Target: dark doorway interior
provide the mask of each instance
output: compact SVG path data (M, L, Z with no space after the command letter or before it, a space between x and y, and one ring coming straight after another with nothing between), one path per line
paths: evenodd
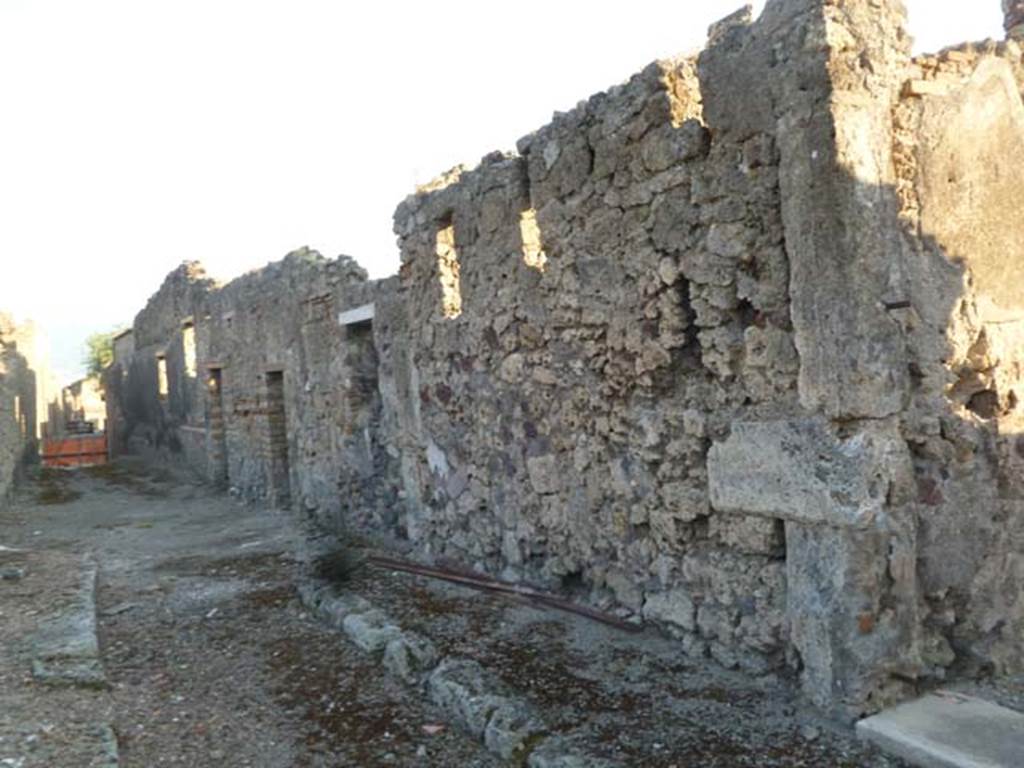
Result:
M282 371L271 371L266 373L268 433L267 457L269 470L269 500L276 506L287 508L290 503L290 491L287 422L284 388L284 376Z
M228 463L225 418L223 403L223 378L221 369L210 369L207 382L208 396L208 423L210 466L211 481L218 487L226 487L228 483Z

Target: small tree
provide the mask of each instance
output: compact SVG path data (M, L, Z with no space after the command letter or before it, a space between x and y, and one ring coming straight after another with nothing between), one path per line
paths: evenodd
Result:
M86 367L88 376L95 377L99 376L105 368L113 362L113 339L120 332L116 330L108 332L100 332L92 334L86 339L86 349L83 361Z

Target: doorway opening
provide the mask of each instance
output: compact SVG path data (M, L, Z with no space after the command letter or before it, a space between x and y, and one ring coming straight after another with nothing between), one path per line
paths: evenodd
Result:
M268 371L266 375L267 417L268 422L266 459L269 471L269 499L272 504L285 509L290 505L290 490L287 421L285 400L283 371Z
M223 383L222 370L218 368L210 368L207 382L208 400L208 423L210 466L211 483L219 487L226 487L228 483L228 470L225 416L223 402Z

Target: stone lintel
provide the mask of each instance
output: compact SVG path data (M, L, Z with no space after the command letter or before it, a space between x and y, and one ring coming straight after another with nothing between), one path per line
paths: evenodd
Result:
M371 320L375 317L375 304L371 303L341 312L338 317L338 321L340 325L345 326L351 325Z
M875 525L886 503L890 487L909 462L905 443L900 439L895 425L888 422L869 422L851 434L842 436L822 417L768 422L738 422L733 424L729 438L712 446L707 459L711 504L716 511L765 516L810 525L827 525L848 528L869 528Z

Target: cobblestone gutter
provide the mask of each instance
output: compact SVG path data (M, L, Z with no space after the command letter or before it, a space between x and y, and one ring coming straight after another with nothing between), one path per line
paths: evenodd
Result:
M338 594L326 580L310 579L300 584L299 593L304 604L324 622L344 632L351 641L366 652L380 657L386 669L425 696L449 716L452 722L468 734L484 743L487 749L504 759L529 768L612 768L613 763L587 755L570 747L562 737L550 735L542 717L534 707L474 660L442 657L430 640L397 625L382 611L361 596Z

